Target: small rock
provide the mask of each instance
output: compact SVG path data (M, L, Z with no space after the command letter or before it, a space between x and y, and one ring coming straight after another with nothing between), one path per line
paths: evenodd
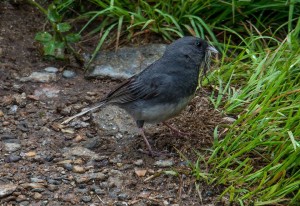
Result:
M125 193L122 193L117 196L119 198L117 199L123 201L128 199L129 196Z
M2 110L0 110L0 117L4 116L4 114Z
M124 202L118 202L114 203L114 206L128 206L128 203L127 203L123 201Z
M59 180L51 179L47 179L47 181L49 184L56 185L60 185L61 183L61 181Z
M95 193L99 195L103 195L106 194L105 190L101 189L95 189Z
M67 193L69 194L62 195L61 194L60 199L66 202L69 202L75 205L75 204L78 205L78 199L77 195L76 195L72 193Z
M2 184L4 185L0 185L0 198L5 197L11 194L16 190L17 186L18 185L12 184Z
M92 200L91 196L82 196L81 200L84 202L90 202Z
M78 121L74 121L69 124L70 126L75 128L76 129L84 128L90 125L89 123L83 121L77 120Z
M46 82L56 81L56 74L52 73L42 72L33 72L30 76L26 77L19 78L21 82L25 82L29 81L33 82L48 83Z
M42 188L44 189L44 185L41 183L36 183L32 182L34 183L25 183L21 185L22 187L27 188L33 189Z
M55 67L47 67L43 70L49 73L57 73L58 71L59 70Z
M64 154L64 156L69 157L75 156L82 157L87 157L93 159L98 159L99 157L100 156L96 153L86 148L78 146L79 147L74 147L70 149L68 148L65 149L67 150Z
M139 177L144 177L146 174L147 170L139 169L135 169L135 174Z
M36 156L36 152L35 151L32 151L25 153L25 156L28 157L35 157Z
M62 76L65 78L72 78L76 76L76 73L74 71L68 70L64 70Z
M9 110L8 113L9 114L13 114L17 112L18 106L16 105L12 105Z
M137 159L139 160L136 160L133 164L137 166L142 166L144 163L142 159Z
M63 164L63 167L69 171L72 171L74 169L72 164L68 163L64 163L66 164Z
M77 134L79 135L76 135L76 137L74 139L75 142L80 142L86 139L81 135Z
M33 196L34 199L38 200L42 198L42 194L41 194L37 192L35 192Z
M73 106L68 106L66 107L65 107L59 112L63 115L69 115L71 113L72 107Z
M8 163L14 162L18 162L21 158L21 157L17 155L12 154L8 156L3 160Z
M26 206L30 205L30 202L28 201L22 201L21 203L20 201L20 206Z
M26 200L26 196L21 194L22 195L18 195L16 201L19 202Z
M3 121L2 125L5 126L7 126L11 123L7 121Z
M38 100L44 98L49 98L58 97L60 90L57 88L53 86L49 85L41 85L40 87L34 90L34 98Z
M48 190L53 192L57 190L58 190L58 186L56 185L50 184L47 186Z
M45 182L45 180L33 177L29 179L31 180L30 181L34 183L41 183Z
M123 179L123 173L117 170L111 170L109 174L109 177L107 183L108 181L108 185L111 189L111 187L116 187L120 188L123 184L124 180Z
M221 119L227 123L231 124L235 122L237 120L235 118L229 117L224 117Z
M155 162L154 165L160 167L169 167L173 165L174 164L172 160L159 160Z
M14 143L6 142L8 143L4 143L4 149L8 152L14 152L20 149L21 147L22 146L18 143Z
M84 168L80 166L77 165L73 166L73 167L72 171L76 173L84 173L86 171L85 168Z
M96 173L90 173L82 175L75 176L75 181L79 184L89 182L91 180L102 180L106 179L106 175L100 172Z

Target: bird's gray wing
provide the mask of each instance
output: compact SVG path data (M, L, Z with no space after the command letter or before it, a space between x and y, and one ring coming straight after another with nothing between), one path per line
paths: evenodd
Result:
M170 77L167 75L156 75L156 74L148 76L144 78L146 74L143 76L133 76L107 95L106 100L107 102L111 103L115 103L119 104L131 102L139 99L143 99L145 100L153 98L161 94L162 89L166 87L170 81Z

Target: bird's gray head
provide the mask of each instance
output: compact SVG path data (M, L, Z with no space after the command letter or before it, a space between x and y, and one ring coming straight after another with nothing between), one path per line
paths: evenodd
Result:
M175 41L167 47L164 56L167 57L174 59L174 61L183 62L186 64L190 64L194 69L196 65L198 69L199 68L202 67L203 69L203 74L205 75L210 66L210 61L211 53L218 53L218 51L212 46L207 43L208 42L197 37L190 36L186 36L179 39Z

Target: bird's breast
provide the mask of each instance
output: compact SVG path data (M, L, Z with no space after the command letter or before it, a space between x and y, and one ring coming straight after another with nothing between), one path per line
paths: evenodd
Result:
M134 109L128 108L123 108L136 120L142 120L148 123L157 123L165 121L179 114L187 105L191 99L192 99L193 95L191 96L182 98L178 101L175 103L154 103L150 101L144 102L140 102L136 104Z

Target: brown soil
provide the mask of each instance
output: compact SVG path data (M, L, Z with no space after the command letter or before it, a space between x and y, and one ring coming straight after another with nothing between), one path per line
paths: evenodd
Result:
M98 128L91 124L87 127L78 129L72 134L65 133L54 125L71 114L62 114L61 109L70 105L86 105L97 101L107 93L120 82L107 79L103 80L85 80L82 71L76 70L77 76L72 79L61 78L55 82L45 84L43 83L20 82L18 78L30 75L33 71L37 71L51 65L59 68L60 77L64 66L64 62L47 61L42 59L34 42L34 36L37 31L41 31L45 22L44 17L37 11L28 5L23 5L16 7L7 2L0 2L0 138L0 185L11 184L17 186L14 192L0 199L0 205L167 205L223 205L214 198L220 193L219 188L210 188L201 181L196 181L192 175L187 161L176 152L179 151L192 161L197 159L194 149L205 155L205 149L210 149L214 129L222 120L222 116L213 109L207 98L207 92L199 91L194 99L181 115L169 122L184 131L191 133L187 138L175 137L163 126L152 126L146 132L149 137L150 143L155 151L164 151L171 156L174 162L173 166L168 168L160 168L153 165L157 160L170 158L168 157L150 157L137 151L146 148L141 137L137 133L129 142L118 142L106 137L101 139L102 144L91 149L95 153L107 156L102 160L92 160L81 157L71 160L72 164L86 169L82 173L95 172L101 172L110 178L112 171L119 171L124 186L104 185L108 180L96 180L79 183L73 180L80 171L68 170L67 166L61 166L60 162L66 160L63 154L65 150L84 145L90 135L98 135ZM54 98L42 98L36 99L33 95L35 90L43 87L56 88L61 91L59 96ZM12 152L6 152L4 144L9 139L22 145L19 150ZM139 177L135 172L136 168L147 171L145 176ZM17 113L10 113L11 105L18 105ZM132 164L139 159L143 159L143 163L140 167ZM177 175L164 174L164 171L178 171ZM82 141L74 138L79 135L83 136ZM97 193L95 187L105 191ZM202 167L203 171L209 172L209 168ZM93 98L89 98L89 92L94 93ZM197 191L195 184L201 185Z

